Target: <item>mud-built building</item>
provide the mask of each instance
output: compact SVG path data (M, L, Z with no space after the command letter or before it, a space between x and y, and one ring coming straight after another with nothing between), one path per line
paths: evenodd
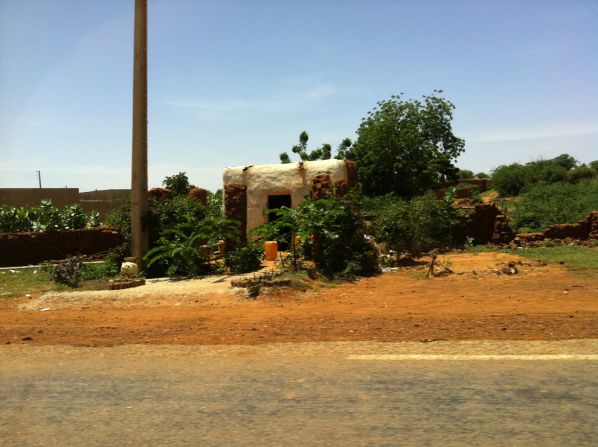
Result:
M284 206L293 208L301 204L306 196L314 198L328 197L333 191L338 194L343 194L357 184L357 167L354 161L332 159L328 160L310 161L284 164L256 165L226 168L223 175L224 187L224 205L225 215L241 222L242 234L246 235L250 230L274 218L272 214L266 214L264 210L279 208Z

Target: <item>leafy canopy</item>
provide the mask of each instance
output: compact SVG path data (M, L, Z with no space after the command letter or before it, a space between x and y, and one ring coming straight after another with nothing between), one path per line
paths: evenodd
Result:
M443 91L435 90L431 96L423 96L423 100L403 100L401 95L393 95L390 99L378 102L377 106L363 119L357 133L358 137L353 147L344 152L344 156L357 162L364 194L369 195L382 195L392 192L401 197L409 198L439 186L446 181L456 177L457 169L452 163L464 150L464 141L453 134L451 124L454 105L449 101L439 96Z
M171 190L173 195L184 195L188 193L190 186L188 178L185 172L180 172L171 176L166 176L162 183L166 188Z

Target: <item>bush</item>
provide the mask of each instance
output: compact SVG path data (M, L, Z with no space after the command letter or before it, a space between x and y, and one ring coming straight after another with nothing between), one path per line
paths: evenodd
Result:
M68 230L85 228L86 224L86 217L84 212L79 204L75 204L69 206L65 208L61 214L63 227Z
M350 194L342 198L336 198L313 200L306 200L296 209L284 208L273 210L280 219L256 228L252 233L259 241L270 240L282 241L288 243L292 251L294 268L296 269L301 254L313 260L318 271L328 277L340 276L370 275L376 273L379 269L377 262L377 251L365 234L360 212L360 198ZM300 241L297 247L292 243L297 235Z
M531 184L529 170L526 166L516 163L513 164L500 166L492 172L492 185L502 196L518 196L525 188Z
M386 244L399 255L401 253L407 253L411 255L416 255L443 243L450 243L452 231L457 222L457 212L452 205L452 201L449 196L444 200L436 199L432 193L407 201L399 199L379 212L375 223L377 240Z
M597 176L597 172L593 167L579 164L573 157L567 154L562 154L553 159L532 161L523 165L516 163L508 165L502 165L493 171L492 180L494 188L503 196L516 196L522 194L533 185L541 183L550 184L569 181L574 183L584 179L589 179Z
M77 257L70 257L57 264L46 264L42 266L42 270L47 271L52 281L72 287L76 287L82 278L83 275L81 258Z
M248 247L241 247L233 251L226 254L225 265L230 268L233 273L249 273L258 270L261 266L261 260L263 256L263 250L259 248L247 246Z
M169 276L195 276L202 273L206 273L209 269L208 263L209 259L208 254L203 252L199 246L202 235L195 233L187 234L182 228L177 228L164 231L164 235L158 240L156 246L147 252L144 258L148 268L156 265Z
M460 179L470 179L474 178L474 174L473 171L469 170L465 170L459 169L457 173L457 178Z
M0 207L0 233L5 232L26 232L33 231L40 232L79 229L89 227L99 226L100 222L100 218L99 213L95 212L85 214L79 204L75 204L68 206L62 211L53 205L51 201L47 200L42 200L39 207L24 207L4 206Z
M31 221L31 217L28 209L8 206L2 206L0 209L0 232L24 232L33 231L33 225Z
M34 208L30 210L30 216L35 216L32 220L33 226L33 230L38 232L63 230L64 228L63 219L59 209L52 205L51 201L47 200L41 200L39 208Z
M541 231L553 224L574 223L578 221L591 211L598 209L598 180L582 182L576 184L560 183L549 185L540 184L533 187L518 199L512 212L511 225L520 232L524 231Z
M90 264L82 264L82 280L94 280L112 277L117 276L120 272L120 264L117 265L114 263L106 261L106 262Z
M572 183L576 183L583 180L587 180L597 176L597 172L592 168L584 165L580 165L568 172L568 178Z

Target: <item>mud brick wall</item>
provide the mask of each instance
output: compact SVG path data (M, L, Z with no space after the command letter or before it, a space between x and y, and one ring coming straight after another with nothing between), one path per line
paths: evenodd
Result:
M208 192L206 189L200 188L191 188L188 193L188 197L193 200L198 200L202 205L207 206L208 202Z
M345 165L347 170L347 180L348 188L351 189L356 186L357 186L358 182L358 167L356 162L349 160L344 160Z
M518 234L516 236L515 242L519 244L542 241L546 239L560 240L565 239L581 240L598 239L598 211L593 211L584 218L575 224L561 224L553 225L542 232Z
M173 196L172 192L170 189L164 188L151 188L148 192L149 197L159 200L171 200Z
M0 267L28 265L51 260L60 260L72 255L90 255L107 251L123 243L123 238L118 232L105 228L89 229L37 233L33 232L27 233L6 233L0 234Z
M247 186L239 184L230 184L224 186L224 212L226 217L240 222L240 230L241 234L240 237L243 242L246 242L247 224Z

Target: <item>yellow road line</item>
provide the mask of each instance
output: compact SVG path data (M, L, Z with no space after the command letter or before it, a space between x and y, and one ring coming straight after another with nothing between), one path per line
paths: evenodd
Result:
M514 355L492 354L475 355L429 354L372 354L370 355L351 355L346 358L350 360L406 360L424 360L457 361L496 360L511 360L534 361L567 360L598 360L598 355L586 354L530 354Z

